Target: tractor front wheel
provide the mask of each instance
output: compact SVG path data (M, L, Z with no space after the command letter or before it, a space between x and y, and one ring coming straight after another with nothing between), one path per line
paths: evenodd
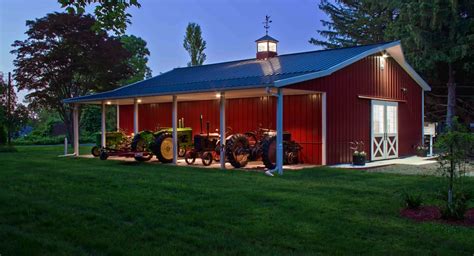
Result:
M196 159L196 152L195 152L191 150L187 152L186 151L184 158L185 156L185 160L188 165L190 165L194 164L194 163Z
M213 158L213 156L211 152L207 151L203 153L201 158L202 160L202 162L204 166L208 166L212 164Z
M172 135L169 133L163 133L157 137L153 146L152 149L153 152L162 163L171 163L173 160L173 142Z

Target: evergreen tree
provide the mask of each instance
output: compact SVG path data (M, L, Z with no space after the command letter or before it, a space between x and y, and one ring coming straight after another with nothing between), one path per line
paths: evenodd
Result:
M456 87L457 79L469 79L469 74L474 66L474 56L473 52L474 40L474 2L469 0L454 1L450 0L406 0L400 2L400 13L395 21L386 32L388 38L401 38L407 57L416 69L429 76L446 81L447 89L447 100L446 123L450 127L455 113L457 99L456 94Z
M334 48L350 46L383 42L385 39L385 30L389 24L393 21L397 13L397 9L393 7L390 1L382 0L338 0L334 3L327 0L321 0L319 7L322 10L329 16L329 20L320 20L326 29L316 31L326 39L320 40L312 37L309 42L316 45L322 46L325 48Z
M189 23L186 29L186 32L183 44L183 46L188 52L190 56L191 60L188 64L188 66L195 66L202 65L206 59L206 55L204 51L206 48L206 41L202 37L201 27L195 23Z

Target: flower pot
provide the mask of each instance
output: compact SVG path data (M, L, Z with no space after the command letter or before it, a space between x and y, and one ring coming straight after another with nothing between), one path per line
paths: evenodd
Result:
M353 155L353 159L352 164L358 166L364 166L366 161L366 156L364 155Z
M417 150L416 153L417 156L420 157L426 157L427 155L427 150Z

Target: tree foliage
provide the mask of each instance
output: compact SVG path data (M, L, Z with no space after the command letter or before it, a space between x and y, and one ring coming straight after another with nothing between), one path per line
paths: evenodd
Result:
M474 84L469 82L474 78L472 70L474 63L474 54L472 50L474 43L474 1L464 0L398 0L392 1L384 0L380 1L372 0L337 0L335 4L326 0L322 0L319 7L327 13L330 19L321 21L327 29L317 32L326 40L319 40L312 38L309 42L328 48L375 43L393 40L401 40L405 54L408 60L422 75L429 82L433 84L443 84L443 90L436 90L437 94L428 94L427 101L427 115L436 121L442 121L439 117L445 116L446 123L450 123L455 113L455 109L461 109L464 119L474 120L473 94L467 96L465 100L456 96L456 84L461 83L474 91ZM446 115L439 114L444 110Z
M183 46L190 56L191 60L188 64L188 66L195 66L202 65L206 59L206 54L203 52L206 48L206 41L202 37L202 33L201 28L198 24L194 23L189 23L186 29L185 37L183 42Z
M355 0L338 0L334 2L326 0L320 0L319 8L329 16L330 20L320 20L326 29L316 31L326 40L320 40L312 37L309 42L316 45L322 46L326 48L334 48L350 46L383 42L385 39L385 31L394 19L397 13L396 9L391 6L390 2L385 0L365 0L361 1Z
M469 161L469 155L474 153L474 134L467 131L467 129L457 122L457 118L454 118L452 124L446 132L440 135L437 141L436 146L441 152L440 156L438 160L440 173L447 178L447 195L442 197L446 199L446 206L443 212L449 218L454 218L459 219L463 217L466 209L467 203L470 196L469 192L462 191L460 180L465 174L468 169L472 169L472 165ZM454 186L458 184L458 188Z
M116 88L122 80L128 78L132 73L129 66L126 62L130 55L128 51L124 49L119 39L108 36L106 32L92 30L96 20L90 15L73 15L61 13L52 13L42 18L27 22L28 29L26 33L28 37L25 41L16 41L12 45L15 49L11 52L16 54L14 75L19 89L25 89L31 92L25 96L34 109L40 107L57 111L67 128L69 138L71 138L72 130L72 107L63 103L64 99L80 96L93 92L105 91Z
M83 14L87 5L96 4L94 12L97 21L93 27L96 31L102 29L108 31L112 31L118 35L120 34L124 34L128 24L130 24L131 15L127 13L127 9L134 6L140 8L141 6L137 0L58 0L58 1L63 9L64 7L69 14Z
M152 75L152 70L147 66L148 60L148 56L150 55L150 51L148 50L146 41L139 37L132 35L124 35L119 38L124 48L130 53L130 57L128 58L127 62L131 69L133 73L129 78L122 82L122 84L130 84L135 82L140 81L146 78L150 78Z
M455 114L456 101L456 84L458 76L462 77L464 73L470 72L474 66L474 54L472 50L474 43L474 2L467 0L456 1L446 0L411 0L411 1L400 1L400 13L397 18L396 22L392 23L387 32L387 36L391 38L401 38L407 57L414 66L425 74L437 73L440 70L444 70L444 76L448 90L446 122L449 126Z
M6 143L11 144L12 138L17 136L18 132L29 122L30 118L30 112L28 108L24 105L17 102L17 98L14 85L10 79L6 80L2 72L0 72L0 101L1 105L0 112L0 133L3 133L0 137L4 137L3 135L6 131L6 141L0 138L0 144Z

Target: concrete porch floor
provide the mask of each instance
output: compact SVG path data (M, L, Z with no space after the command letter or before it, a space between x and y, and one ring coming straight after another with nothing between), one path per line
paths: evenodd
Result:
M337 168L356 169L367 169L399 164L417 166L432 164L436 163L436 157L434 156L430 157L426 157L410 156L411 157L393 159L368 162L363 166L357 166L350 164L341 164L328 166L331 167Z
M178 159L178 166L188 166L202 168L220 169L220 163L215 161L211 165L207 166L202 165L201 159L197 158L193 165L188 165L185 161L184 158ZM261 161L251 161L243 168L237 168L241 170L254 171L266 171L265 167ZM301 170L307 168L312 168L317 167L317 165L301 164L295 165L284 165L283 168L285 170ZM135 162L135 158L119 157L112 156L106 160L122 161L129 162ZM152 160L145 162L152 164L163 164L159 161L154 156ZM85 158L96 158L89 154L90 155L81 155L78 157ZM226 163L226 169L235 169L230 163ZM98 158L96 159L101 161Z

